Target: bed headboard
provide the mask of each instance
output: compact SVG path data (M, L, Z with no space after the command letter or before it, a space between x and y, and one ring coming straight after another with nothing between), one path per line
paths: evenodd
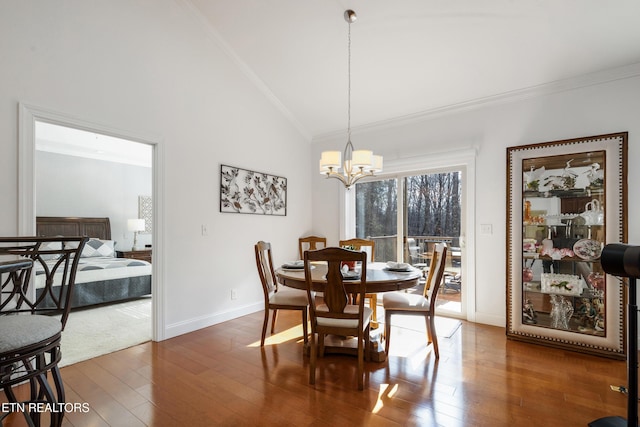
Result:
M77 217L36 217L36 232L37 236L85 236L105 240L111 240L111 231L109 217L99 218Z

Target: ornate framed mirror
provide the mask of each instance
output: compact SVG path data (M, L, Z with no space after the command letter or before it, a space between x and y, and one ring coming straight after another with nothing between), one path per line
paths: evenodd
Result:
M627 132L507 148L507 338L538 343L621 359L625 359L625 289L620 279L603 273L599 259L604 244L627 242L627 167Z

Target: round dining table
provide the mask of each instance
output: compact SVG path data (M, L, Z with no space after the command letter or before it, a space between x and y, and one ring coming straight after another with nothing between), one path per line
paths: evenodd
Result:
M366 288L366 293L379 293L409 289L417 286L423 275L423 271L412 266L406 271L398 271L389 269L387 263L377 262L367 263ZM284 266L277 269L276 274L280 283L288 287L306 290L306 282L303 268L285 268ZM327 265L323 263L314 263L311 270L313 290L317 292L323 292L326 281ZM370 338L372 343L370 357L372 361L382 362L386 360L386 356L379 331L372 330ZM350 354L354 351L346 342L344 337L333 337L333 341L328 336L325 340L325 352L346 353ZM348 293L350 287L359 284L359 280L344 280L345 286Z
M366 293L378 293L401 290L411 288L416 286L423 275L423 271L419 269L411 267L406 271L398 271L389 269L386 263L379 262L367 263L366 288ZM302 268L293 269L281 267L276 272L280 282L286 286L298 289L306 290L306 284L304 272ZM311 272L312 276L313 290L318 292L322 292L326 282L325 277L327 270L327 265L323 263L313 264ZM351 284L358 284L359 280L347 280L345 283L347 290Z

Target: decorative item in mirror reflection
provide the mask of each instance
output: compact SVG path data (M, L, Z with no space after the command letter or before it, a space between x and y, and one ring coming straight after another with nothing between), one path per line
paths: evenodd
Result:
M600 264L600 256L605 243L626 241L626 167L627 133L619 133L508 148L507 251L507 336L512 339L554 346L616 358L625 358L623 286L617 278L605 275Z
M551 326L558 329L569 330L569 322L574 312L573 304L561 295L554 294L550 294L551 306L551 320L552 318Z
M537 323L537 314L535 311L534 306L531 300L529 298L525 303L524 307L523 308L523 321L528 324L533 324Z

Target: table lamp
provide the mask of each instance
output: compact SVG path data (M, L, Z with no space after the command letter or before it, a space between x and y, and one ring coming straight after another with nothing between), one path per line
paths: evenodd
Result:
M134 232L134 240L132 250L135 251L140 250L137 245L137 238L138 232L146 230L145 229L145 220L143 219L129 219L128 222L128 230Z

